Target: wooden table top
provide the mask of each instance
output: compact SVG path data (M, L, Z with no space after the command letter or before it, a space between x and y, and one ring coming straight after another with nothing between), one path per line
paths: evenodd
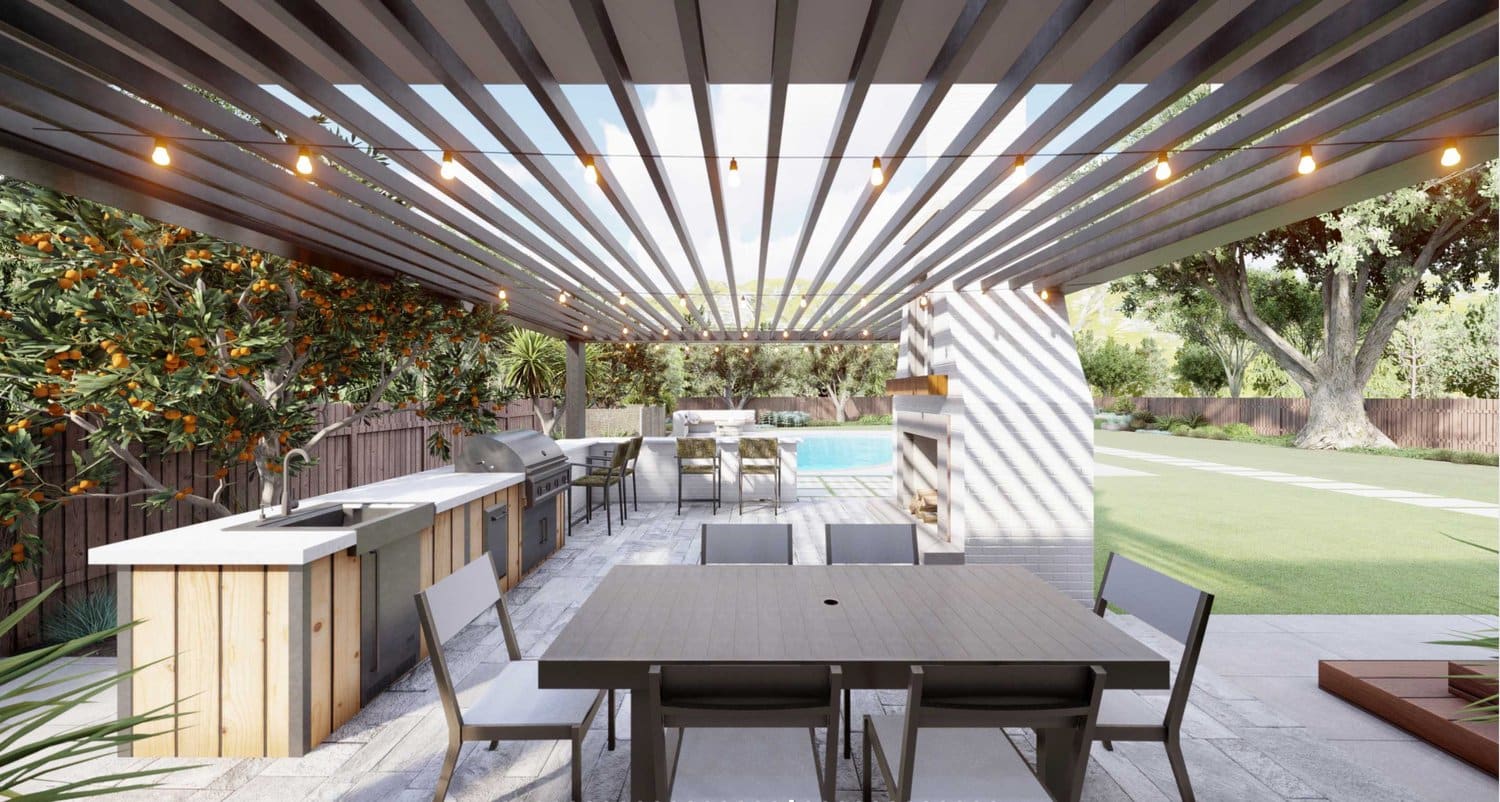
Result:
M632 687L650 664L736 662L840 664L851 679L871 687L902 687L910 665L948 663L1074 663L1103 665L1111 688L1167 688L1169 677L1167 660L1018 565L929 566L674 566L618 566L612 569L542 656L540 669L543 686L556 687Z

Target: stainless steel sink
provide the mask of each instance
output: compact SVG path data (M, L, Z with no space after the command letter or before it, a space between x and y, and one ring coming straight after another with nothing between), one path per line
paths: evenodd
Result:
M227 531L248 532L264 532L276 530L318 530L330 532L352 532L356 536L355 553L364 554L380 548L398 539L415 534L434 524L435 512L434 504L356 503L324 503L296 510L289 514L229 527Z

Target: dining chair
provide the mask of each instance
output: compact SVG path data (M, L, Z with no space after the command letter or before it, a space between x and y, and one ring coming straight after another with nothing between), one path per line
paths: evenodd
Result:
M712 438L691 438L683 437L676 440L677 484L677 514L681 515L683 501L707 501L712 503L713 513L716 514L720 501L721 470L722 466L717 441ZM689 475L712 476L712 487L711 496L707 498L684 498L682 493L683 485L683 477Z
M904 715L864 716L862 794L866 802L872 798L872 770L880 770L891 802L918 800L1004 800L1008 802L1052 802L1053 797L1002 728L1038 729L1038 737L1056 738L1069 732L1070 740L1049 746L1065 746L1071 751L1071 772L1064 800L1079 800L1106 674L1100 666L1060 665L960 666L913 666Z
M724 524L703 523L700 529L700 564L765 564L792 565L792 524L746 523Z
M759 475L771 477L774 484L772 493L773 507L773 516L779 514L781 491L782 466L780 452L780 441L776 438L740 438L738 442L738 456L739 460L738 483L739 492L738 507L741 514L743 510L747 477Z
M570 467L585 468L585 475L572 479L571 485L585 487L586 498L585 505L585 520L591 520L593 507L592 502L592 490L597 487L602 488L603 498L603 510L606 523L607 536L612 536L612 529L610 521L610 488L618 485L620 494L619 503L619 516L623 526L626 515L624 482L625 476L624 471L629 453L628 447L620 446L613 449L608 457L589 457L585 463L572 463Z
M1154 709L1135 693L1123 690L1106 691L1095 736L1110 751L1114 741L1163 742L1182 801L1191 802L1195 799L1181 747L1182 724L1213 601L1214 596L1111 551L1107 560L1094 608L1096 614L1103 618L1109 606L1114 605L1182 644L1183 650L1164 713Z
M664 799L701 800L833 800L836 792L837 723L842 672L838 666L654 665L649 669L648 691L655 751L656 786ZM827 732L820 761L816 729ZM675 730L672 748L668 749L667 730Z
M523 660L493 562L489 557L483 556L415 595L421 628L430 658L440 702L448 723L449 743L434 794L435 802L444 800L464 741L489 741L493 751L501 740L570 740L572 745L572 800L582 801L582 742L602 703L607 703L607 747L615 749L615 718L614 691L540 689L536 661ZM497 611L509 659L468 704L460 698L450 673L444 644L491 606Z
M966 556L965 552L959 551L953 552L928 552L922 555L922 561L924 565L962 565L966 564Z
M885 564L918 565L916 524L867 523L863 524L825 524L825 560L827 565L844 564ZM844 759L852 758L852 691L846 686L843 699Z

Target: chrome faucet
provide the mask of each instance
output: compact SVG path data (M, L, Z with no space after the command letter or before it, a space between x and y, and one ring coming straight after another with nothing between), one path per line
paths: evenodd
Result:
M303 449L297 448L289 451L283 456L282 471L281 508L281 514L286 517L291 513L294 500L292 496L290 479L291 475L289 469L293 456L298 456L305 462L310 461L310 455Z

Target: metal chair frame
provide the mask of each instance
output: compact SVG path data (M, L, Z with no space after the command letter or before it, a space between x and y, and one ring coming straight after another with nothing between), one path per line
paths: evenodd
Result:
M821 762L819 784L823 800L836 799L838 726L842 672L839 666L775 666L728 664L721 665L653 666L649 669L647 698L653 719L651 736L654 740L656 784L663 799L671 799L683 741L682 730L691 727L749 728L807 728L815 765ZM817 760L815 728L827 729L822 761ZM667 728L677 729L679 736L670 756L665 737Z
M1074 754L1068 799L1075 802L1080 798L1100 702L1106 682L1106 671L1100 666L1059 665L915 666L911 670L901 743L889 745L900 750L894 771L871 715L864 716L862 795L865 802L872 800L872 770L881 770L891 802L911 802L918 739L922 729L949 728L995 728L1009 741L1002 728L1027 728L1041 730L1077 730L1070 746Z
M1102 618L1112 603L1183 645L1183 652L1162 721L1158 724L1124 725L1100 724L1094 737L1112 752L1114 741L1160 742L1164 745L1182 801L1191 802L1195 799L1181 746L1182 725L1213 602L1214 596L1111 551L1107 560L1093 611Z
M638 483L635 469L643 443L643 437L638 435L615 447L627 448L626 459L622 475L630 480L630 505L634 511L639 511L638 500ZM588 457L590 462L612 458L615 448L608 448L604 452L603 457ZM626 493L625 485L622 480L621 488L622 500ZM602 468L594 468L595 472Z
M592 521L592 490L595 485L586 483L599 480L603 493L603 501L602 506L606 523L607 536L612 536L612 528L609 515L610 499L609 488L617 483L620 487L619 515L622 526L625 522L626 514L624 475L624 466L627 460L628 449L616 448L607 456L588 456L585 463L570 463L571 467L581 468L585 470L585 475L573 481L573 485L584 487L585 493L585 522ZM597 462L608 462L603 466L595 464Z
M677 514L682 515L682 502L710 502L715 516L721 502L722 460L719 451L717 439L711 438L679 438L677 442L676 460L677 464ZM682 492L685 463L687 468L699 464L708 459L712 468L711 497L684 498ZM692 444L706 443L713 444L709 454L702 456L685 456L683 452L685 443Z
M447 663L443 644L492 604L498 616L509 660L520 663L522 656L494 566L488 556L482 556L415 596L423 638L427 646L439 699L448 723L449 743L434 794L434 802L441 802L446 796L463 742L489 740L492 752L501 740L570 740L572 747L572 800L582 801L582 744L590 724L596 716L601 703L607 703L607 747L612 751L616 744L614 690L600 691L581 722L511 724L487 724L466 722ZM463 587L465 592L459 596L471 605L457 612L434 609L432 594L446 584L450 587Z
M782 465L779 440L775 438L749 438L741 437L738 442L739 469L738 474L738 512L743 515L746 477L751 474L772 476L774 482L772 498L773 504L773 516L778 515L781 497ZM760 454L759 449L768 445L770 456ZM771 468L771 471L749 471L748 468ZM747 456L747 451L754 452L754 456Z

